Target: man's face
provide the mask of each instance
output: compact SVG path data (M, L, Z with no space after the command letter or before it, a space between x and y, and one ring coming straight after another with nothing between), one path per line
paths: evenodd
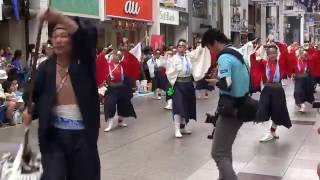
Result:
M213 44L208 44L207 47L210 51L217 53L219 51L218 44L215 40Z
M172 54L175 55L176 55L177 51L177 49L175 48L172 49Z
M70 36L68 32L64 29L56 29L53 33L52 39L53 49L54 53L59 56L60 55L67 55L71 54L72 49L72 45Z
M271 62L276 62L277 60L277 58L278 54L277 49L273 48L269 48L267 51L268 60L273 61Z
M4 49L0 49L0 55L1 57L4 53Z
M53 48L51 47L47 47L46 50L46 55L48 56L52 56L54 51L53 52Z
M129 44L125 43L123 46L123 50L125 51L129 51Z
M177 53L178 52L180 54L184 54L186 51L186 46L184 45L178 45Z
M154 55L155 58L158 59L160 58L160 51L156 51Z
M120 51L114 51L113 54L112 59L115 64L119 64L119 63L122 58L122 52Z

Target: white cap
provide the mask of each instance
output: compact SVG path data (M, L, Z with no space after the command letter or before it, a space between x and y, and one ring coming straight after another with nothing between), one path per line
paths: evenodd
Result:
M0 70L0 80L7 80L8 77L6 71L4 70Z

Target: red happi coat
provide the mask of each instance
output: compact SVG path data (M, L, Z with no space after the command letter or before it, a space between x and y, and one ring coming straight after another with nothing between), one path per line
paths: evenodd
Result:
M297 58L296 55L296 51L299 49L296 47L295 48L291 48L291 49L288 53L288 59L287 57L288 62L287 67L287 73L290 78L291 76L295 71L296 69Z
M127 53L124 54L124 58L120 63L120 64L123 69L125 76L129 77L131 80L135 80L139 79L141 67L140 66L140 62L131 54L127 52ZM112 64L106 60L105 55L104 53L100 53L97 58L96 63L96 82L98 86L100 86L105 82L108 80L109 73L109 66Z
M309 58L308 62L309 66L310 74L315 77L320 77L320 50L316 50L313 54L308 56Z
M287 45L283 43L277 42L274 43L278 46L278 47L280 51L279 61L280 71L280 75L281 79L283 79L287 78L287 77L292 75L292 73L290 73L288 68L290 65L290 64L288 56L289 56Z
M267 76L266 73L266 66L268 61L263 59L258 61L256 59L256 53L254 53L250 55L250 60L251 64L250 71L251 85L253 93L254 92L261 91L261 81L264 83L268 82ZM280 79L282 79L286 77L286 59L282 57L282 59L280 54L279 63Z

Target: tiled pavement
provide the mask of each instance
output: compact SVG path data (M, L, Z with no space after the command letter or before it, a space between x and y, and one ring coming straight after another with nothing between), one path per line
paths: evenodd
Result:
M211 126L203 123L205 117L204 112L213 112L217 99L216 91L214 92L209 100L198 100L198 123L191 122L191 126L194 133L190 136L186 136L182 139L175 139L173 136L173 130L170 112L163 110L165 103L162 101L153 100L147 97L134 98L135 107L138 115L138 119L129 121L129 127L124 129L117 129L107 134L101 128L99 143L99 147L101 162L102 180L206 180L217 179L218 173L216 166L210 155L211 142L205 138L210 132ZM290 130L281 127L279 130L280 139L273 142L262 144L258 142L259 138L266 132L269 127L269 123L255 125L251 123L245 124L241 129L235 143L233 151L234 159L234 166L238 174L240 180L275 180L279 179L290 180L317 180L316 169L317 163L320 162L320 139L315 130L320 126L318 113L309 107L309 112L303 115L295 112L292 88L290 82L286 87L287 98L290 114L292 119L297 121ZM17 150L17 145L22 139L23 127L13 127L15 128L0 129L0 154L4 152ZM37 149L36 130L36 123L34 123L31 133L33 147ZM105 123L102 120L102 127L105 127Z

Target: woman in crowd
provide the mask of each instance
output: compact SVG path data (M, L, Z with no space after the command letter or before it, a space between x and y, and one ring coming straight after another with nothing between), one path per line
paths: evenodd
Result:
M14 58L13 56L11 63L12 69L10 71L10 75L8 76L12 76L16 77L19 83L19 84L23 84L24 82L24 80L25 72L21 63L22 57L22 51L20 50L16 50L14 54Z

